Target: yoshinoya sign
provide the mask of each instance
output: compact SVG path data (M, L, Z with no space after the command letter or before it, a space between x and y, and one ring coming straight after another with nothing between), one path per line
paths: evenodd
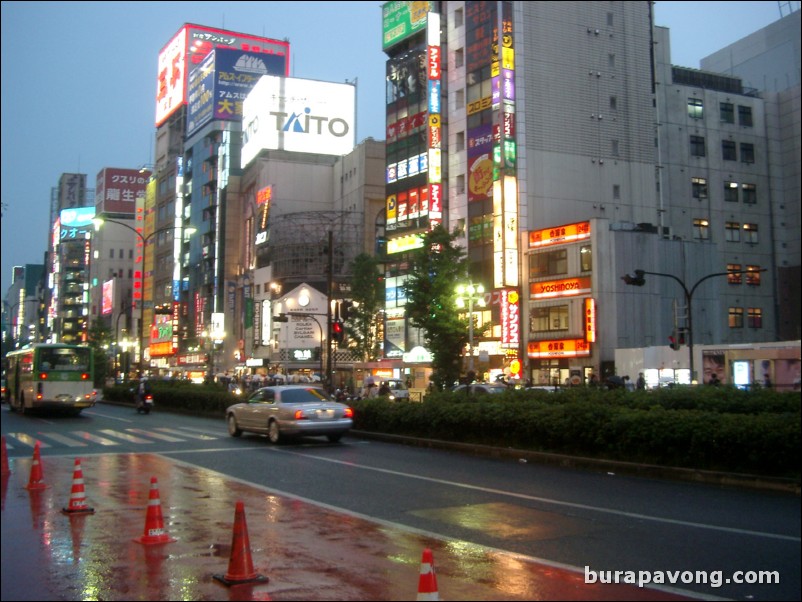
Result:
M356 100L356 87L352 85L267 75L262 77L244 101L243 108L243 131L242 164L243 168L264 149L279 150L341 156L350 153L355 146Z

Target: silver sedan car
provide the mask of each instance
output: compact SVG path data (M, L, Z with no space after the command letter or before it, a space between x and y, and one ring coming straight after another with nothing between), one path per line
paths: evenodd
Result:
M310 385L280 385L259 388L244 402L235 404L227 408L226 417L229 434L233 437L238 437L245 431L267 435L272 443L278 443L286 439L301 436L326 436L330 442L337 442L352 426L353 411L351 407L335 401L328 396L323 388Z

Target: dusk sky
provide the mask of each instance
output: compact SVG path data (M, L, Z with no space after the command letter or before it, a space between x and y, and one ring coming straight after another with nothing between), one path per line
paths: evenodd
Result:
M50 193L62 173L86 173L88 188L94 188L97 173L105 167L136 168L152 163L158 52L186 22L290 41L290 76L333 82L357 81L357 142L367 137L385 140L384 99L385 56L381 48L381 6L379 2L39 2L2 1L2 69L1 110L2 264L0 293L3 297L12 281L12 266L42 263L47 243ZM778 2L656 2L656 24L670 28L673 65L699 68L700 59L781 18ZM799 11L799 2L789 3Z

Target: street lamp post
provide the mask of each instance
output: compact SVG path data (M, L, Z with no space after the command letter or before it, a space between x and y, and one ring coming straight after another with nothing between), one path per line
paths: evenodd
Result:
M140 312L138 330L139 354L139 367L140 375L144 375L145 370L144 363L144 323L145 281L145 275L146 253L149 241L155 236L164 232L182 228L178 225L167 226L157 229L146 236L133 227L123 222L106 218L96 218L93 220L96 232L106 222L113 223L131 230L142 242L142 264L140 272L140 289L141 293ZM186 236L190 236L196 232L196 228L192 227L188 227L183 230Z
M693 294L701 283L711 278L719 276L727 276L739 274L750 273L765 272L766 268L755 270L736 270L724 272L711 273L701 278L689 289L683 280L676 276L671 274L647 271L645 270L635 270L635 277L628 274L622 277L627 285L643 286L645 283L644 275L652 275L670 278L676 281L682 288L684 293L687 310L686 326L685 330L689 352L690 382L694 383L695 373L693 346L693 325L692 302Z
M475 303L480 307L484 307L485 303L484 298L484 288L481 284L475 285L471 282L466 285L459 285L456 290L458 296L456 302L458 308L464 308L467 301L469 316L469 343L470 349L469 364L468 368L469 372L474 372L474 346L473 342L474 336L474 319L473 312Z

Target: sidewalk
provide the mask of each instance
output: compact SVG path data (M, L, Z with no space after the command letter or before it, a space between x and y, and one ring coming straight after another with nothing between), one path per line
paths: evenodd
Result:
M81 456L86 503L96 511L89 515L65 515L60 510L69 505L74 473L74 458L43 457L43 492L26 490L31 473L32 457L9 460L11 474L2 476L2 600L221 600L416 600L423 549L432 549L440 600L678 600L687 598L666 592L621 585L584 585L584 575L563 567L537 563L529 559L460 542L446 541L335 511L302 500L283 497L217 473L151 454ZM229 573L233 542L241 550L242 536L233 537L236 502L243 501L251 559L256 573L268 578L266 583L227 587L213 577ZM165 532L176 542L148 545L133 541L145 533L151 477L156 477Z

